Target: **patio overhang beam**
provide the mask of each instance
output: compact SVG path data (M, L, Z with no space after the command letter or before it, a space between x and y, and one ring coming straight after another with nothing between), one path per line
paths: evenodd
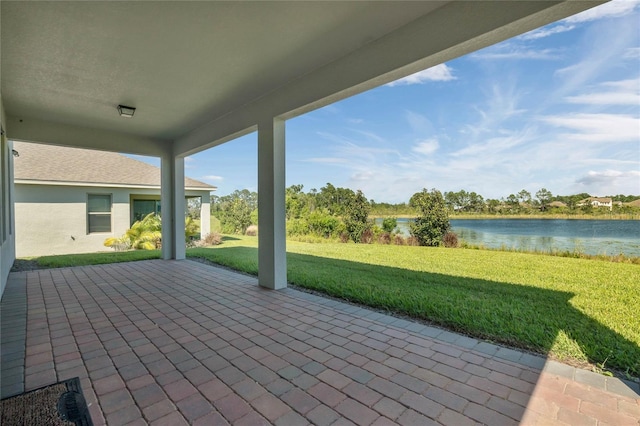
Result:
M598 0L590 1L520 1L507 3L501 1L463 2L451 2L380 38L351 53L267 93L237 109L213 114L209 123L193 130L175 141L174 152L185 156L218 145L255 129L256 124L264 117L286 119L294 117L469 53L572 15L605 2Z
M53 122L29 117L20 118L8 115L7 120L7 128L10 129L9 136L12 141L20 141L67 146L150 156L161 157L171 150L171 141L140 136L125 133Z

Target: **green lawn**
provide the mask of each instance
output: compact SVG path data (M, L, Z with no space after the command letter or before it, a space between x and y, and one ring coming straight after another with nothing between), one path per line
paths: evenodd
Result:
M211 233L216 232L220 232L221 230L220 220L213 216L210 216L209 220L210 226L210 231ZM200 227L200 219L194 219L194 223L198 226L198 230Z
M43 267L55 268L64 267L104 264L143 260L156 259L161 257L160 250L135 250L137 251L106 252L79 254L61 255L43 256L30 259Z
M287 241L288 279L291 283L351 301L431 321L457 331L550 355L561 360L580 363L588 362L600 367L616 369L636 377L640 375L640 269L638 265L520 253L476 250L377 245L333 244L313 244ZM213 248L187 250L187 256L201 257L252 274L257 274L257 237L235 237Z

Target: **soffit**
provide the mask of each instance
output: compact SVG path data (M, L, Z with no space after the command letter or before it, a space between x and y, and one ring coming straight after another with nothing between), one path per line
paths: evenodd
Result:
M1 6L2 74L2 100L7 114L20 119L34 118L43 121L104 130L150 138L172 140L268 93L299 77L348 54L425 14L437 9L443 2L69 2L24 2L2 1ZM137 107L135 117L130 120L119 118L114 107L120 103Z

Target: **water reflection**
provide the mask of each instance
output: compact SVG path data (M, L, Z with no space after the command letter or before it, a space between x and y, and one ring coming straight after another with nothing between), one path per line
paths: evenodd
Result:
M451 220L452 228L464 242L471 245L502 249L552 252L565 251L592 254L640 256L640 221L602 220L555 220L533 219L495 219L491 220ZM398 219L398 228L402 234L409 235L409 219Z

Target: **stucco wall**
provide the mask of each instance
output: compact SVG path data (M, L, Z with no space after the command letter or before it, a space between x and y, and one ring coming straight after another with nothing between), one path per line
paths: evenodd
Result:
M26 257L59 254L86 253L113 250L103 245L105 239L114 236L121 236L130 226L130 194L146 195L159 194L158 190L144 189L81 187L23 184L16 184L15 212L16 232L16 257ZM88 234L87 225L87 194L112 194L112 232ZM208 212L208 193L186 191L191 195L200 195L205 194L206 206Z
M15 259L15 237L14 214L12 202L15 195L13 181L13 166L12 143L3 136L1 136L0 148L2 152L0 159L2 163L0 167L0 201L0 298L3 293L6 286L9 273ZM6 133L6 120L1 97L0 98L0 125Z

